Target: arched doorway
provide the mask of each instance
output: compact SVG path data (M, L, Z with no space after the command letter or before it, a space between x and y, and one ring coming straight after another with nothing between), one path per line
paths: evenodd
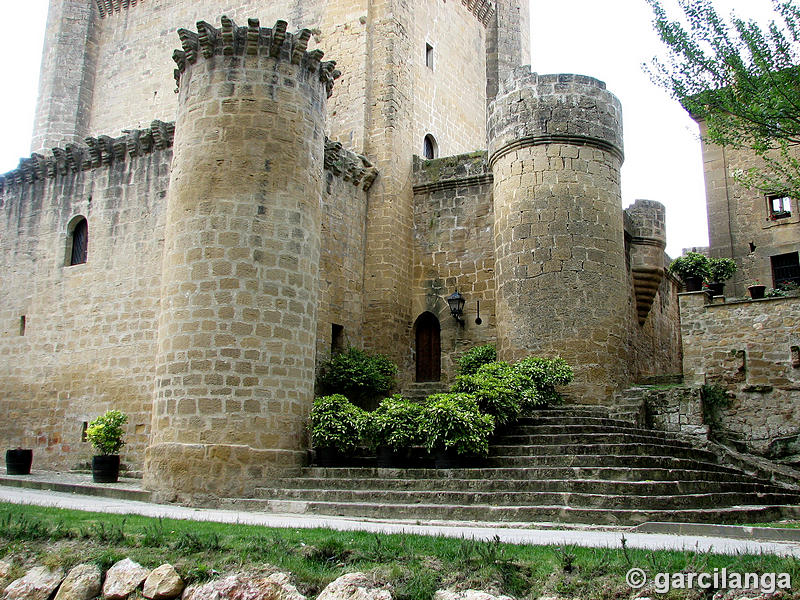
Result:
M439 381L441 377L441 353L440 324L438 318L430 312L426 312L419 316L415 324L416 336L416 382L422 382Z

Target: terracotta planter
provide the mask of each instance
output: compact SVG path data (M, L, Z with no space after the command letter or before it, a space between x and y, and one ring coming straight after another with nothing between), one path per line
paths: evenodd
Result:
M120 459L120 455L95 455L92 460L92 474L94 483L116 483L119 477Z
M6 453L6 469L8 475L29 475L31 470L32 460L32 449L9 449Z
M753 285L748 287L748 291L750 295L751 299L760 299L764 298L766 286L762 285Z

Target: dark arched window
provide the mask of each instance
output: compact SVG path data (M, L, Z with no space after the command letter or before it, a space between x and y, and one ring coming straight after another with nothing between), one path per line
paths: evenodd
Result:
M424 139L423 153L424 157L429 160L437 158L438 153L438 149L437 144L435 139L431 134L427 134Z
M88 236L88 224L86 218L80 217L73 221L70 237L70 242L69 265L75 265L87 263Z

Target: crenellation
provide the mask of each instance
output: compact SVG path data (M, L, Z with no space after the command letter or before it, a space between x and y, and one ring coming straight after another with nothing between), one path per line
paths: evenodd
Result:
M63 148L52 148L52 157L39 153L33 153L30 158L22 159L17 169L0 176L0 193L6 192L10 187L25 183L32 183L38 180L51 179L80 171L107 167L115 162L123 162L129 157L134 157L171 147L175 131L175 123L166 123L155 120L148 129L128 131L125 135L115 138L105 135L85 138L84 145L68 144Z
M256 56L261 55L273 58L287 58L291 64L298 65L303 63L309 72L318 72L320 80L325 86L327 97L332 96L333 81L341 76L341 72L335 69L336 61L322 61L323 52L319 50L306 52L312 31L304 29L294 34L287 33L287 22L279 19L272 29L260 27L259 19L249 18L247 27L238 27L232 19L223 15L221 19L221 32L202 20L196 24L200 33L180 28L178 33L183 49L173 51L173 59L177 66L175 73L176 84L180 85L181 75L189 64L195 64L200 56L208 60L216 55L233 56Z

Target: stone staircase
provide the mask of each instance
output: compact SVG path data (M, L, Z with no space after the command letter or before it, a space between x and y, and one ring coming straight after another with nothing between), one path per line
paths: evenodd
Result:
M763 522L800 514L800 492L749 476L740 470L720 464L715 453L696 448L665 433L637 428L632 422L610 417L607 408L572 406L538 411L535 416L520 421L494 439L488 459L472 463L470 468L437 469L427 468L380 469L373 466L346 468L303 467L295 476L275 481L275 487L258 489L258 498L236 502L261 510L361 517L424 520L430 519L515 522L561 522L630 525L651 521L734 523Z

